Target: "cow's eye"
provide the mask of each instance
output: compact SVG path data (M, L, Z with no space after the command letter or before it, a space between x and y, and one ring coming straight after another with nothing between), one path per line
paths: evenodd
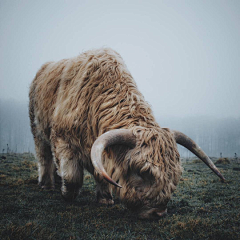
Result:
M141 174L140 172L140 177L145 180L146 179L148 179L149 173L147 172L142 172Z
M151 175L149 171L144 171L146 172L142 172L139 174L142 179L143 179L145 183L151 183L151 185L154 181L154 176L152 174Z

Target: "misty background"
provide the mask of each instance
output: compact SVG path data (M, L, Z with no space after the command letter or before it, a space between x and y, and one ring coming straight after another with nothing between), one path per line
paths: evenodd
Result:
M100 1L68 0L34 1L0 0L0 152L9 150L15 152L34 152L34 144L30 129L28 115L28 96L29 86L36 73L42 64L48 61L55 61L75 56L86 50L102 47L110 47L120 53L134 78L137 83L138 87L152 107L155 116L160 126L180 130L195 140L208 155L219 157L221 152L224 157L234 157L234 154L240 155L240 16L240 1L236 0L226 1L185 1L135 1ZM179 147L180 152L183 157L191 156L190 152Z

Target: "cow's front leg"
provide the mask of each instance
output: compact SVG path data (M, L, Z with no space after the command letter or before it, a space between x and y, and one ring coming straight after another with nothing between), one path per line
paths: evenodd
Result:
M62 179L62 185L61 189L63 198L67 201L73 201L78 195L83 183L83 169L82 162L78 155L70 148L70 145L60 138L58 138L55 142L54 147L55 163L56 163L58 175L60 175Z
M112 191L109 183L108 183L104 180L103 179L99 180L98 177L95 177L96 183L97 187L96 185L97 202L101 204L109 205L113 205L114 203L112 195Z
M61 159L61 165L60 169L62 180L62 185L61 189L63 198L67 201L73 201L78 195L83 183L83 169L81 165L80 164L78 159L63 159L65 158Z

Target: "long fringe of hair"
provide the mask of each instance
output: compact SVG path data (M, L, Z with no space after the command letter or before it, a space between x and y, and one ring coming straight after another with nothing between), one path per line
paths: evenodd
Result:
M90 162L90 150L96 138L105 132L113 129L126 128L133 128L138 140L138 145L141 150L141 154L140 159L146 159L138 161L139 148L132 151L131 161L128 163L139 167L142 172L153 166L152 170L165 173L160 175L158 181L162 195L167 195L175 189L181 171L179 163L179 156L177 151L176 144L168 130L161 129L155 120L151 108L137 88L136 83L127 68L120 55L111 49L104 48L102 49L88 51L74 58L62 60L58 62L52 62L44 64L37 74L31 86L30 95L30 114L33 120L35 115L39 125L39 129L43 132L46 139L59 137L63 137L72 149L76 149L83 158ZM90 168L89 162L85 167Z

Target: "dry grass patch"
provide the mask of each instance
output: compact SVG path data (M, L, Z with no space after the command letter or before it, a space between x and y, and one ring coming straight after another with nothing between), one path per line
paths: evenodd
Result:
M168 215L158 220L140 220L116 199L113 206L103 206L96 203L95 185L93 177L85 172L84 183L80 196L72 203L67 203L62 199L60 190L61 186L57 181L55 190L42 190L37 184L37 168L36 161L32 154L16 155L6 155L6 159L1 159L0 172L0 212L0 239L99 239L218 239L240 239L240 198L239 171L235 170L239 168L239 164L219 164L218 167L227 180L223 183L203 164L197 164L190 162L183 164L184 172L180 182L168 205Z

